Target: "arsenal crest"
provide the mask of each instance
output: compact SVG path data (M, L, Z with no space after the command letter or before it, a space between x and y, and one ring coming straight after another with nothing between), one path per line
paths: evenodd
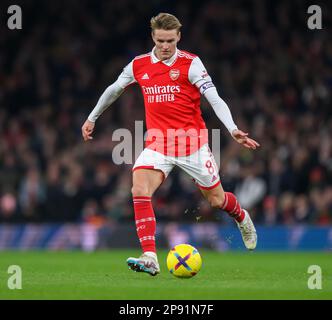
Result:
M171 69L169 72L169 74L170 78L174 81L178 79L180 74L180 71L177 69Z

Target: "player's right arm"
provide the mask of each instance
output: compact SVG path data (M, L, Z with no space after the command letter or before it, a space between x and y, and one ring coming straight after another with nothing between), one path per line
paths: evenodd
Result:
M123 92L127 86L131 84L136 82L133 73L133 62L130 62L123 70L123 71L115 82L108 87L106 89L100 97L96 105L81 128L84 141L93 139L92 135L95 125L95 123L98 118Z

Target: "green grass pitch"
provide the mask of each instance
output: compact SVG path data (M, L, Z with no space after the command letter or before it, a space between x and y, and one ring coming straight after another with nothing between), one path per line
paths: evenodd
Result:
M142 273L136 273L128 269L125 262L128 256L135 256L139 254L138 250L112 250L100 252L89 253L81 252L28 252L10 251L0 252L0 299L10 300L15 299L46 299L50 300L67 299L75 300L88 299L127 300L210 299L214 300L233 299L332 299L332 262L331 253L325 252L318 253L310 252L216 252L205 250L200 251L203 261L203 265L199 274L190 279L178 279L171 275L166 268L166 251L159 251L159 259L161 266L161 274L155 277ZM313 275L308 273L309 265L320 265L322 272L322 290L308 290L308 278ZM10 265L20 265L22 272L22 289L9 290L7 283L11 275L7 272Z

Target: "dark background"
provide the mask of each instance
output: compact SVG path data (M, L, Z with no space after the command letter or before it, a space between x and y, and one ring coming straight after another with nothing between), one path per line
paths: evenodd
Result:
M112 149L116 143L111 141L112 132L118 128L134 129L135 120L144 120L143 101L138 86L132 86L97 120L94 141L84 144L81 135L81 126L106 87L115 81L125 65L137 55L150 51L153 45L150 35L150 18L160 12L168 12L176 15L183 25L179 48L198 54L212 77L220 95L227 103L239 128L250 133L262 145L258 151L249 151L235 143L206 101L202 98L202 112L208 128L221 128L221 178L225 190L235 192L243 206L249 210L256 223L268 225L304 223L319 225L331 224L332 218L332 134L331 107L332 79L331 2L290 1L87 1L0 1L0 222L111 221L132 221L133 213L131 198L131 165L116 166L112 161ZM211 209L189 177L175 169L153 198L158 221L215 221L221 224L227 223L226 215ZM23 15L23 30L9 30L7 26L7 7L13 4L21 5ZM311 30L307 28L308 8L312 4L321 5L323 17L323 30Z

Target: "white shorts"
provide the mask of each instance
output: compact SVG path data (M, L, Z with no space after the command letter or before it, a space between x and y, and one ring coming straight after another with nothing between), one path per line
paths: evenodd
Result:
M134 171L138 169L149 169L160 170L164 175L165 180L175 166L177 166L186 172L190 176L192 177L199 188L206 190L212 189L220 184L219 169L216 163L213 155L209 148L208 144L205 144L196 152L188 156L179 157L167 156L163 154L147 148L144 149L137 159L132 170Z

